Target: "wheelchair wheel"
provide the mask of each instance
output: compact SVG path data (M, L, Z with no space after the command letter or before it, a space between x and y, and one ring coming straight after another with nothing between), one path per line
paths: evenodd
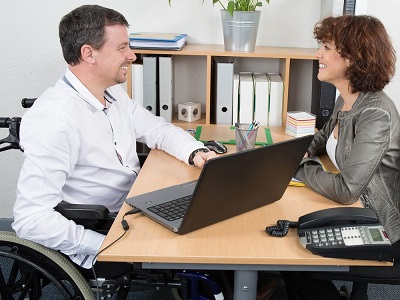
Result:
M88 300L95 299L94 294L86 280L69 259L56 251L35 243L17 237L15 233L0 231L0 299L4 300L9 299L76 299Z

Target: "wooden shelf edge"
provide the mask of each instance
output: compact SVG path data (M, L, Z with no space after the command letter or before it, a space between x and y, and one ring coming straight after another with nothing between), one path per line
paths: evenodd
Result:
M273 58L281 58L304 59L310 60L311 59L316 59L317 48L308 48L286 47L257 46L253 52L243 52L229 51L225 50L223 45L209 44L189 44L180 50L167 50L157 49L153 50L145 49L132 49L133 52L137 54L152 54L173 55L206 56L223 56L246 57Z

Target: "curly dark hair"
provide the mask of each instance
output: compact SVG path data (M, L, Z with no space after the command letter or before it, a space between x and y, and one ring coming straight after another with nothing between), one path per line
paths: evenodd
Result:
M129 26L128 22L122 14L114 10L97 5L83 5L73 10L62 18L59 25L59 36L64 58L67 63L71 65L75 65L79 64L81 56L81 47L86 44L91 46L98 51L105 43L105 30L106 26L119 25Z
M384 25L375 17L362 15L358 16L345 15L337 17L328 17L317 23L314 28L314 37L320 42L333 42L342 58L348 59L350 63L345 75L350 82L350 86L353 93L358 91L365 92L374 92L382 90L390 81L395 74L396 53L392 45L391 40L385 29Z

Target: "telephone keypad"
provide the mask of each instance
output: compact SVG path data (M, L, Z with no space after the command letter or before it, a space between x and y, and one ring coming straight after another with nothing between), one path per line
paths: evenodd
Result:
M315 229L308 233L307 237L308 243L312 243L316 246L344 245L361 245L370 243L366 232L364 228L355 226L355 227L330 228L322 229Z
M308 244L313 244L314 247L347 246L353 246L370 245L373 243L378 243L381 241L372 241L367 232L367 227L363 226L347 226L343 227L321 228L314 229L310 229L310 231L305 231L305 237ZM390 243L386 236L384 236L385 238L382 243ZM384 235L383 230L382 233Z
M308 243L312 243L316 246L328 246L332 245L332 246L345 244L344 243L343 238L340 228L328 228L324 229L313 230L310 232L308 232L308 238L307 236Z

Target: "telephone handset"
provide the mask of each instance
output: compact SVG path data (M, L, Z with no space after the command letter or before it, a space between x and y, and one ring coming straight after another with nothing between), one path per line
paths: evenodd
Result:
M346 225L353 224L380 224L379 220L374 210L370 209L361 208L355 207L340 207L334 208L321 210L317 211L304 215L299 218L298 225L298 229L303 229L312 228L341 223Z
M358 259L385 261L393 261L393 254L391 244L384 229L380 223L376 213L371 209L348 207L341 207L322 210L310 213L299 218L298 223L298 234L301 244L312 253L327 257Z

